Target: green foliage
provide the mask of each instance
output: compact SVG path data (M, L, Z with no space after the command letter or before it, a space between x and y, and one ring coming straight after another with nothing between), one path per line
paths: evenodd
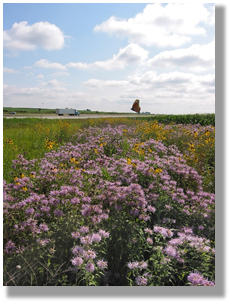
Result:
M160 123L168 124L172 123L179 124L199 124L203 126L210 125L215 126L215 114L192 114L188 115L158 115L147 117L140 117L134 118L139 120L140 119L146 121L157 121Z
M211 192L215 193L215 146L214 146L209 149L205 156L205 160L204 169L205 173L203 179L203 185L205 190Z

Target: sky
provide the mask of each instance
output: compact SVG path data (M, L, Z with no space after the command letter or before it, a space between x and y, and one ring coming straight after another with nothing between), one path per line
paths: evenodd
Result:
M3 107L63 108L67 107L79 110L88 109L102 111L124 112L131 113L131 107L136 98L140 100L141 112L150 112L154 114L180 114L215 113L215 3L195 3L81 3L3 3Z

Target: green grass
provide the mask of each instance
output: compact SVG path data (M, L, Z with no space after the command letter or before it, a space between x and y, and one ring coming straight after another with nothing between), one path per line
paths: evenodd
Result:
M26 159L38 159L44 156L49 150L46 144L46 139L55 141L58 145L54 145L54 148L59 146L71 140L72 135L80 128L88 126L88 119L78 120L71 119L67 122L59 120L54 120L34 118L28 118L20 119L16 118L10 119L3 118L3 142L4 146L3 161L3 179L8 180L13 177L9 173L11 170L12 160L15 159L18 154L23 154ZM7 143L7 140L12 140L12 144Z
M24 113L22 114L30 114L28 113L35 114L45 113L48 114L55 113L55 109L44 109L42 108L40 112L39 109L40 108L21 108L7 107L3 107L3 113L6 114L10 113L11 112L16 112L17 114L21 113L20 114Z

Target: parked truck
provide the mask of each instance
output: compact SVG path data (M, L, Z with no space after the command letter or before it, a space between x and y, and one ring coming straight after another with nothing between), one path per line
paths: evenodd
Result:
M67 108L63 109L57 108L56 111L56 115L57 113L60 117L61 116L65 114L72 115L70 116L77 115L79 116L80 115L78 111L75 109Z

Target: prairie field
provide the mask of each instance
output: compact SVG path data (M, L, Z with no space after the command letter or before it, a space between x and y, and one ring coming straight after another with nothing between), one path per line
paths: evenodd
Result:
M215 115L194 115L194 117L178 116L164 116L144 118L110 118L71 120L55 120L30 118L22 119L3 119L3 193L4 241L3 284L10 286L141 286L215 286Z

